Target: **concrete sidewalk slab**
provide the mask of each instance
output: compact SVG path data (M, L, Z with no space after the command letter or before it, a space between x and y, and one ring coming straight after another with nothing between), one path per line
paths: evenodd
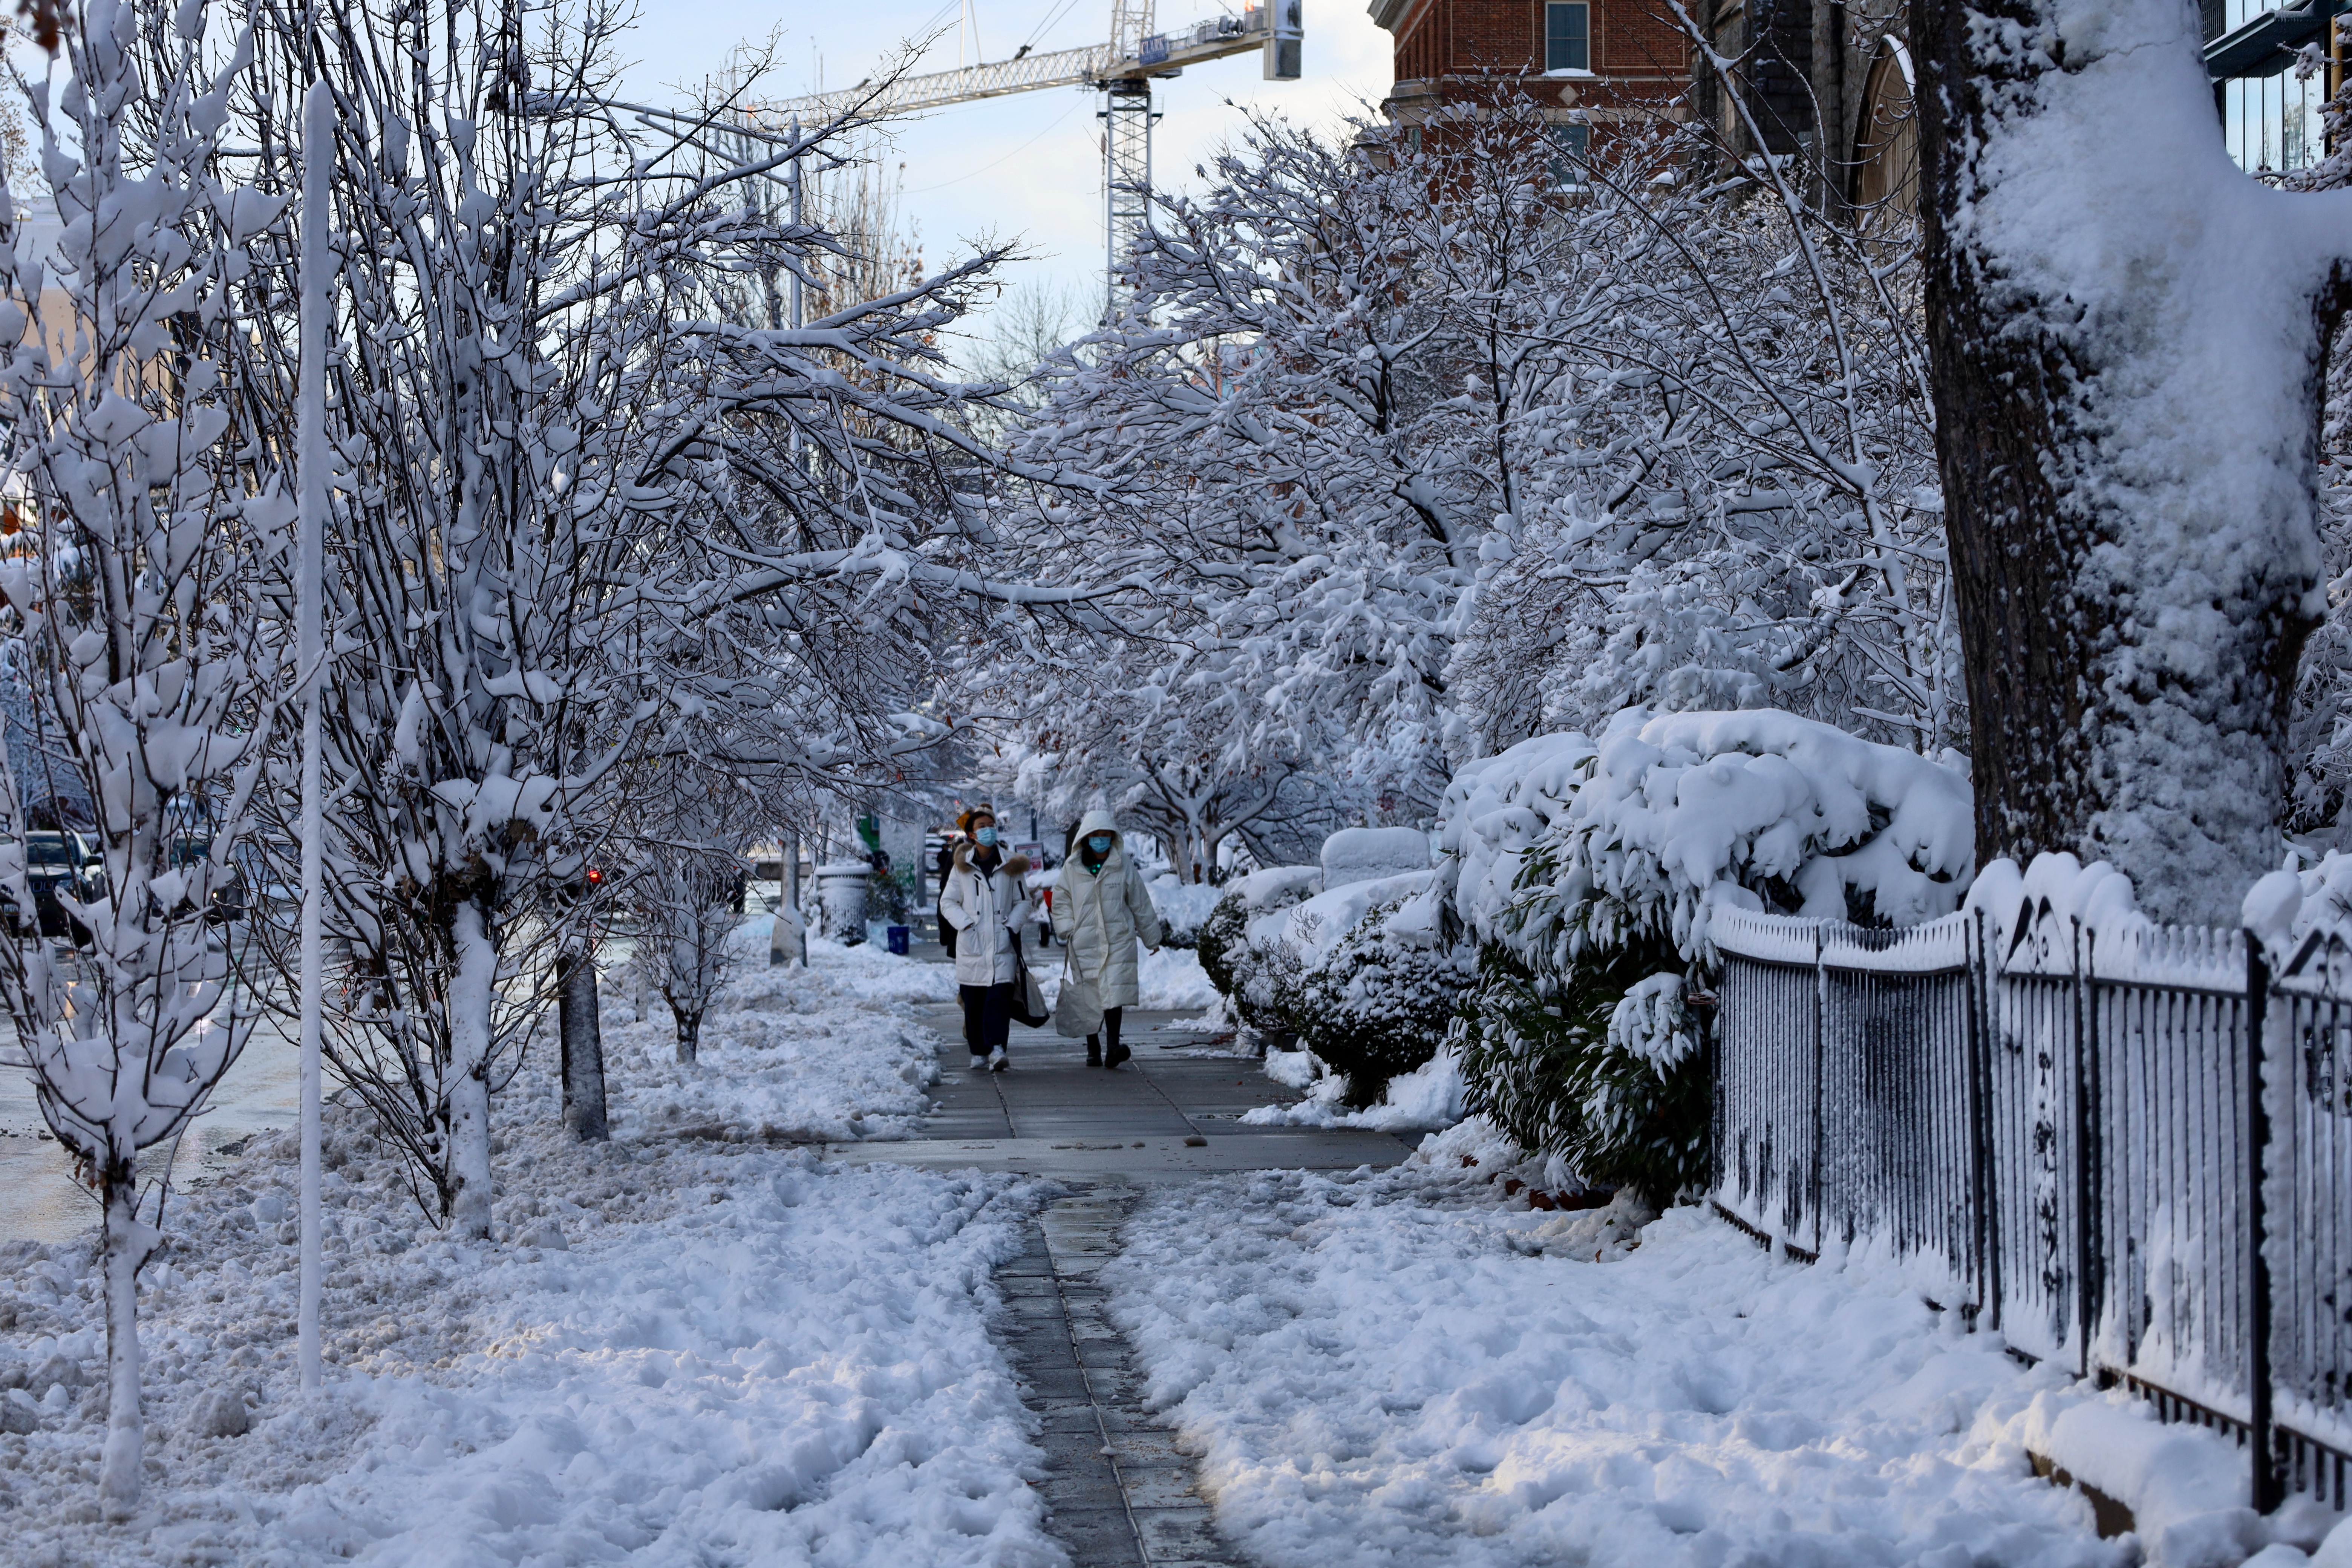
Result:
M1265 1078L1256 1058L1204 1047L1195 1011L1128 1010L1121 1037L1134 1056L1118 1070L1086 1067L1084 1041L1016 1025L1008 1043L1009 1071L971 1071L959 1007L946 1005L918 1009L918 1016L942 1037L933 1111L914 1141L828 1144L824 1157L857 1163L894 1163L924 1167L1159 1181L1259 1169L1343 1170L1395 1164L1418 1143L1420 1133L1248 1126L1240 1118L1256 1107L1297 1102L1299 1093Z
M1181 1137L1110 1138L1098 1133L1084 1136L984 1139L948 1139L829 1144L822 1150L824 1159L857 1163L896 1163L928 1169L975 1169L1044 1175L1126 1176L1136 1182L1181 1179L1229 1172L1281 1169L1351 1170L1363 1165L1383 1168L1399 1163L1413 1148L1406 1140L1382 1132L1342 1130L1325 1131L1286 1131L1222 1132L1192 1144Z

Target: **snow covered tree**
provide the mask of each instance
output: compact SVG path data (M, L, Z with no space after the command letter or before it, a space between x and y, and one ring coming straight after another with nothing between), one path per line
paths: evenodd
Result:
M1808 182L1782 163L1730 155L1714 125L1688 124L1641 149L1595 160L1585 174L1593 197L1579 214L1580 255L1612 309L1580 328L1553 417L1561 462L1528 480L1542 495L1475 592L1449 667L1455 756L1487 754L1551 728L1597 728L1629 704L1681 710L1771 705L1934 755L1967 735L1955 617L1941 542L1925 348L1917 329L1916 229L1902 213L1822 209ZM1738 86L1748 65L1717 60L1719 75ZM1685 178L1695 168L1717 171L1705 184ZM1746 114L1749 93L1727 96Z
M45 1121L100 1199L108 1366L107 1427L98 1478L104 1508L127 1516L141 1495L143 1441L136 1279L164 1237L139 1211L137 1153L184 1132L245 1045L254 1015L224 1003L230 960L209 925L247 831L261 759L300 674L257 627L278 613L265 586L284 573L293 506L273 475L255 492L254 454L234 442L218 361L206 352L247 263L244 242L278 218L284 198L223 181L219 155L231 86L252 58L244 36L217 76L204 66L205 5L190 0L173 11L93 0L68 17L59 39L69 78L29 91L42 153L39 195L61 223L56 256L44 256L23 208L0 207L0 403L9 465L27 486L0 579L37 724L58 741L92 811L106 878L97 898L65 901L89 940L78 960L64 960L40 934L0 942L0 983ZM27 796L58 794L54 782L13 776L0 789L0 881L26 912Z
M626 857L621 893L636 916L641 964L673 1012L678 1062L691 1066L697 1058L701 1020L726 971L728 938L739 923L747 868L744 851L762 826L765 801L751 783L703 763L701 758L724 747L684 746L646 763L628 791L633 830L620 848Z
M1081 464L1118 485L1094 528L1143 554L1192 608L1133 685L1184 710L1189 753L1205 741L1223 771L1266 754L1318 757L1389 818L1424 816L1443 786L1442 716L1449 642L1491 536L1514 531L1551 430L1551 399L1568 366L1567 337L1601 305L1571 282L1580 225L1558 191L1540 120L1506 102L1412 150L1395 127L1360 126L1349 143L1265 121L1216 163L1202 198L1173 201L1135 250L1136 308L1113 329L1076 345L1060 389L1013 447L1024 458Z
M606 108L621 20L605 8L488 0L352 0L311 13L263 5L257 82L238 114L266 178L291 181L285 106L315 72L336 94L335 246L342 292L332 345L331 429L341 461L330 579L331 937L348 956L350 1005L332 1024L334 1062L412 1158L425 1206L469 1236L489 1226L488 1106L548 996L550 963L582 915L575 888L621 816L628 763L668 752L719 715L767 715L758 753L717 759L740 773L858 781L946 731L916 710L931 691L930 649L958 616L1064 614L1097 591L1004 582L972 570L964 551L997 486L1061 480L996 458L953 417L971 392L940 377L939 332L968 307L997 258L988 252L875 298L843 300L800 330L743 320L742 279L824 276L844 242L745 190L800 158L823 160L838 124L785 142L730 121L728 156L696 125L649 132ZM285 256L255 273L256 314L278 313L251 342L241 386L266 428L291 431ZM761 658L713 657L713 636Z
M1966 734L1954 611L1944 569L1913 231L1896 220L1834 222L1775 163L1717 160L1708 126L1623 127L1589 163L1570 160L1529 105L1509 96L1408 142L1396 127L1362 125L1346 148L1275 125L1216 165L1208 195L1175 207L1136 258L1150 314L1082 344L1018 450L1089 463L1119 486L1090 517L1097 532L1160 554L1157 580L1186 595L1143 640L1106 654L1076 681L1099 716L1136 713L1187 745L1139 744L1136 722L1072 737L1053 714L1024 711L1024 731L1057 735L1060 763L1105 781L1171 760L1263 784L1265 764L1288 758L1339 811L1383 821L1429 816L1444 758L1486 754L1545 729L1599 724L1625 705L1705 709L1771 703L1934 755ZM1695 186L1688 171L1720 162L1723 176Z
M1980 855L2026 860L2045 850L2110 861L2135 879L2145 910L2158 919L2234 925L2245 887L2277 863L2289 774L2284 748L2298 654L2319 613L2315 452L2324 352L2348 296L2341 195L2275 194L2235 169L2217 135L2194 17L2174 0L1916 1L1910 44L1919 66L1927 310L1949 543L1968 661Z

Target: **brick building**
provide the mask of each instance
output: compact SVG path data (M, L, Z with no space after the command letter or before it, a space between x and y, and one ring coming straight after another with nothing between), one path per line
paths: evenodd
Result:
M1383 109L1410 132L1441 104L1472 101L1514 87L1543 106L1547 118L1558 124L1563 147L1581 153L1594 126L1664 113L1679 116L1689 82L1687 47L1658 0L1372 0L1369 13L1394 39L1394 85Z

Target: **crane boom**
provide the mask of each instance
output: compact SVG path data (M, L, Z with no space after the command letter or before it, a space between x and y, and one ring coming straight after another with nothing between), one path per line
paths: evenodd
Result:
M863 118L879 118L1026 91L1074 85L1103 91L1107 315L1117 312L1118 261L1150 221L1151 78L1176 76L1184 67L1254 50L1262 50L1267 80L1293 80L1302 74L1303 0L1261 0L1239 16L1220 16L1171 34L1152 31L1155 0L1111 0L1111 40L1103 44L896 79L869 94L870 79L853 88L742 108L737 111L752 126L826 122L854 112Z
M818 123L864 102L866 114L880 117L1016 93L1066 86L1103 86L1110 82L1173 75L1183 67L1265 47L1273 35L1274 5L1262 4L1237 16L1219 16L1175 34L1144 34L1094 46L1032 55L948 71L900 78L867 102L863 85L758 106L755 114L763 121L798 115L803 121ZM1149 5L1121 7L1140 14L1142 26L1150 26Z

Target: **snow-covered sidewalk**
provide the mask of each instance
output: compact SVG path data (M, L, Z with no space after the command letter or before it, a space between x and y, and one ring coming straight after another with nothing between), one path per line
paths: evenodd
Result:
M2084 1500L2034 1478L2020 1438L2055 1394L2056 1375L2024 1371L1989 1335L1963 1334L1890 1276L1775 1261L1742 1235L1686 1207L1657 1220L1628 1251L1591 1235L1601 1215L1531 1213L1462 1170L1447 1138L1397 1171L1338 1177L1278 1172L1158 1189L1129 1220L1125 1253L1102 1274L1149 1380L1148 1398L1204 1458L1202 1481L1225 1535L1266 1568L1488 1568L1555 1562L1631 1568L1921 1564L1925 1568L2084 1568L2137 1561L2136 1543L2097 1540ZM2237 1516L2189 1521L2171 1561L2235 1562L2252 1546Z
M0 1563L308 1564L349 1557L422 1567L612 1562L1063 1566L1067 1557L1045 1531L1032 1418L988 1325L998 1305L989 1268L1017 1251L1039 1191L1018 1178L826 1166L803 1149L663 1134L702 1118L836 1136L907 1124L923 1109L929 1043L877 991L928 978L820 952L814 977L745 969L706 1026L706 1066L683 1072L663 1063L666 1016L630 1019L625 997L609 999L616 1142L582 1148L562 1135L544 1053L499 1101L497 1226L492 1244L456 1245L425 1225L401 1187L401 1167L356 1111L329 1115L330 1272L323 1321L331 1385L310 1401L294 1388L291 1136L256 1145L229 1182L176 1201L167 1227L183 1240L148 1276L143 1300L151 1461L146 1518L120 1529L99 1524L91 1476L103 1419L92 1388L103 1343L86 1245L16 1245L1 1261Z

